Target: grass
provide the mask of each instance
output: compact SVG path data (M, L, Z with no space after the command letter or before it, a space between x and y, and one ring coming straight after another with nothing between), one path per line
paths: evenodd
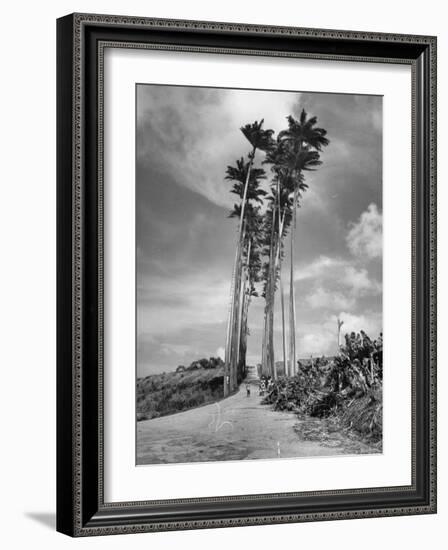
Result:
M137 379L136 395L137 399L136 412L138 421L165 416L217 401L223 398L223 380L224 370L222 366L212 369L200 369L189 371L164 373Z

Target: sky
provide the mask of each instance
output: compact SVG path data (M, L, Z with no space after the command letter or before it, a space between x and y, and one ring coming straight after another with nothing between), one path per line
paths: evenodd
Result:
M375 339L382 330L382 98L378 96L186 87L140 84L137 88L136 133L137 376L172 370L202 357L223 356L237 228L236 220L227 218L236 196L230 193L231 183L224 179L226 167L250 151L250 146L240 130L241 126L264 118L264 128L271 128L277 133L287 127L286 115L298 116L302 108L318 118L318 126L325 128L330 142L321 155L322 167L305 176L309 187L298 210L295 249L295 281L298 358L334 353L337 348L336 318L344 320L343 331L364 330ZM254 298L250 307L247 363L260 363L264 299ZM282 360L280 311L278 295L276 299L275 360ZM289 284L289 262L287 258L283 265L283 280L287 301ZM258 152L254 164L261 165L264 153Z

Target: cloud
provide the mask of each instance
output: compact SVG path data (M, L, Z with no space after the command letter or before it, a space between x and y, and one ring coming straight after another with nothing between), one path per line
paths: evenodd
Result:
M369 293L378 293L381 289L381 285L376 281L370 278L367 268L362 267L358 269L353 261L341 258L322 255L307 264L297 267L294 280L297 282L308 280L321 281L325 280L332 281L338 281L343 285L358 295Z
M225 351L224 347L218 347L215 353L215 356L221 358L223 361L225 358Z
M341 258L332 258L325 255L321 255L306 265L299 265L296 269L294 280L296 281L300 281L325 275L327 273L346 264Z
M330 354L335 352L337 345L335 331L332 332L328 330L319 330L319 332L313 333L308 333L301 337L299 344L299 358L305 358L312 354Z
M155 336L148 334L142 334L138 340L137 356L139 376L143 376L155 372L172 371L179 365L188 365L194 360L207 355L200 346L198 347L195 342L179 343L174 343L166 341L164 335Z
M364 330L372 339L376 339L382 330L382 317L381 312L370 310L358 315L344 311L342 311L329 317L321 323L311 323L302 325L297 344L298 357L305 358L312 354L319 354L331 355L337 352L337 319L339 318L344 321L341 333L343 335L352 331L357 332Z
M354 296L361 296L369 294L375 295L381 292L382 286L378 281L370 278L367 269L363 268L358 269L351 265L350 265L345 268L344 276L342 281L351 291Z
M137 89L137 126L138 130L137 149L137 161L143 166L154 168L169 174L177 184L198 193L219 206L231 207L233 198L229 192L230 184L224 181L226 166L250 151L250 145L241 132L240 126L264 118L264 127L277 129L285 126L285 119L301 95L297 93L279 93L262 91L194 88L188 87L139 85Z
M145 278L144 285L138 288L137 312L137 324L139 334L146 333L154 335L172 333L191 326L204 326L216 324L222 324L224 333L227 316L230 288L230 281L223 276L212 272L201 274L189 274L184 276L181 283L177 277L166 277L153 276Z
M334 323L336 323L336 318L339 317L344 323L341 332L343 334L351 332L358 332L363 329L372 339L376 339L382 331L382 316L381 312L370 312L363 314L359 314L359 315L344 311L341 311L338 315L333 317Z
M380 258L382 254L382 215L378 210L377 205L371 202L366 211L361 214L358 222L350 224L350 228L346 240L348 248L353 255L358 257L371 259L376 258Z
M191 346L178 344L174 344L162 343L160 346L160 351L161 355L165 355L171 357L169 356L175 355L179 357L184 357L187 353L191 352Z
M326 256L320 256L307 265L301 266L298 270L295 280L302 288L304 283L310 284L309 290L305 290L305 301L312 309L325 309L330 310L351 309L355 308L358 299L367 296L376 296L381 293L382 284L370 276L366 268L356 266L356 262L352 259L333 258Z
M320 287L307 297L307 301L310 306L314 308L341 309L354 307L353 306L355 302L354 297L338 292L325 290L324 288Z

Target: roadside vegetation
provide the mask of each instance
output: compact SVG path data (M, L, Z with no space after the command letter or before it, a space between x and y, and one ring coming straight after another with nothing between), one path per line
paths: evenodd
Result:
M353 333L345 335L345 345L340 347L340 353L330 360L323 358L299 364L297 375L289 378L284 377L273 382L270 389L263 402L272 406L274 410L295 412L302 421L298 425L296 430L303 438L318 440L329 439L329 433L343 430L367 443L380 447L382 438L382 334L373 342L365 332ZM326 430L322 430L322 423L313 423L310 419L325 419Z
M223 361L218 358L196 360L188 367L180 365L175 372L171 372L153 375L137 379L136 396L136 407L137 421L160 417L214 402L223 398L223 378L224 372Z

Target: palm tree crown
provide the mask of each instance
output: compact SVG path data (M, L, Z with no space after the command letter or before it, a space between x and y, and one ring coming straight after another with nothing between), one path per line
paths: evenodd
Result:
M296 152L304 145L313 148L317 151L321 151L323 147L329 145L329 140L325 137L327 133L325 129L314 126L318 123L316 115L308 119L306 111L303 108L298 121L290 115L287 117L288 125L288 129L279 133L278 140L292 142Z
M231 192L243 199L245 190L246 190L246 201L252 200L261 203L263 202L262 197L267 193L260 186L261 180L266 178L266 174L265 170L261 168L251 167L250 161L245 163L244 158L240 158L236 162L235 166L227 166L225 179L230 180L234 182Z
M250 143L254 149L260 149L264 151L268 150L271 146L273 140L272 137L275 131L271 129L263 130L262 127L264 123L264 118L259 122L255 121L255 122L251 124L247 124L240 129L246 138Z

